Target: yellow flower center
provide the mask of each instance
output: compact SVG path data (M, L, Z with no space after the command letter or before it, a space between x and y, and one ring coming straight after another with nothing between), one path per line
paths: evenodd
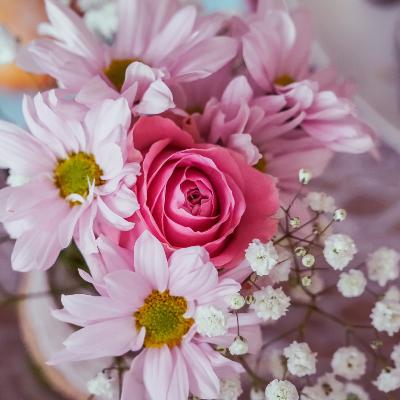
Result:
M183 336L188 332L190 328L194 323L193 319L183 317L187 310L187 302L183 297L171 296L168 290L161 293L154 289L151 294L145 299L144 304L134 315L136 322L136 327L139 331L142 327L146 327L146 334L144 342L144 347L159 348L167 344L171 348L180 344Z
M281 86L287 86L295 82L295 79L291 76L287 74L285 74L280 76L275 80L275 84Z
M54 171L54 181L59 190L61 197L65 198L72 194L78 194L85 198L89 195L89 183L95 182L96 187L104 183L101 179L103 172L96 162L96 161L93 155L82 152L71 153L67 159L59 161ZM71 202L71 205L80 204L75 202Z
M256 169L264 173L267 171L267 161L263 156L254 166Z
M133 58L131 59L117 59L113 60L108 67L104 69L104 73L106 76L115 87L119 91L121 91L125 80L126 71L130 64L136 61L141 62L143 61L138 58Z

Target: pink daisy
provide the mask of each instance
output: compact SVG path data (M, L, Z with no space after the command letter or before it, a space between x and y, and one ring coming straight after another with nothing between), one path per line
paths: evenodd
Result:
M373 134L371 129L359 119L354 106L346 97L342 97L343 87L332 88L332 70L312 71L310 67L310 54L312 39L308 14L301 10L290 15L284 8L283 3L274 1L271 8L260 6L256 20L249 25L249 31L243 35L243 57L249 74L262 94L271 94L280 97L281 107L276 110L277 118L281 118L282 123L286 123L285 114L290 114L291 127L294 121L303 131L327 147L335 151L358 153L369 151L374 147Z
M130 352L138 352L124 378L122 400L139 399L186 400L190 394L205 399L214 399L218 397L220 386L220 378L227 378L243 371L241 365L227 358L214 349L213 345L217 344L225 347L232 343L237 333L236 316L229 312L229 299L240 290L240 285L232 279L219 279L217 270L210 262L207 252L202 247L193 247L177 250L167 260L162 244L148 232L144 232L134 244L134 271L123 269L106 274L101 285L101 296L75 295L62 297L63 309L53 313L58 319L83 327L65 340L65 349L52 359L51 364L113 356L120 356ZM257 318L249 314L238 314L241 335L248 339L252 351L256 351L260 343L260 330L256 324Z
M328 149L319 141L308 135L301 129L297 129L301 119L293 109L282 111L285 103L283 96L273 95L256 97L246 77L238 76L229 83L220 99L212 98L206 105L202 113L193 114L193 117L197 124L201 135L206 142L218 143L242 153L249 165L254 165L259 169L278 178L280 188L290 190L298 187L297 175L300 168L308 168L315 176L319 176L325 169L333 154L332 150Z
M36 269L45 270L53 265L62 249L68 247L73 237L83 252L96 252L95 234L103 228L123 230L131 229L133 224L125 219L133 214L138 207L135 194L131 189L140 170L138 163L128 159L129 142L127 133L131 123L131 114L126 99L106 100L86 113L85 109L78 112L79 106L75 104L69 107L71 118L66 119L66 104L60 103L59 114L53 92L23 98L23 110L29 132L7 122L0 121L0 167L10 169L9 184L14 185L0 190L0 219L16 242L12 256L12 267L20 272Z
M50 23L42 26L42 32L51 38L34 41L19 56L19 64L29 71L46 73L57 79L61 86L74 91L82 89L76 100L89 106L102 99L110 98L125 97L136 114L157 114L175 106L170 88L180 83L192 81L204 78L220 69L237 54L237 42L232 38L217 36L223 25L224 20L221 16L199 17L194 6L179 7L179 3L174 0L119 0L119 27L114 43L109 45L100 42L98 38L86 28L82 19L72 11L55 0L46 0L46 8Z

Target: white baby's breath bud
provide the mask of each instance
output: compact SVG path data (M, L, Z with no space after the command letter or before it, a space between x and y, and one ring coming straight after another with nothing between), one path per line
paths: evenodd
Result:
M359 350L353 346L339 348L335 353L334 353L331 364L332 369L335 374L344 378L348 380L356 380L360 378L365 374L366 370L367 359L365 355Z
M312 174L309 170L305 169L300 169L299 172L299 182L304 185L306 185L310 182L312 178Z
M344 400L370 400L369 396L366 392L360 385L352 383L348 383L345 385L344 392L345 397Z
M256 239L251 242L246 250L245 255L246 258L249 263L251 268L255 272L260 276L264 276L268 275L271 271L277 264L279 260L279 256L277 251L271 241L265 244L263 244L260 240Z
M289 223L290 227L295 229L301 226L301 221L299 217L292 217L294 218L290 218Z
M224 335L227 331L227 318L224 312L218 309L213 306L201 306L197 308L195 318L197 328L197 332L201 335L211 337L220 336Z
M285 315L290 305L290 298L287 296L285 294L281 288L274 289L272 286L268 286L263 289L255 292L254 295L254 301L249 307L254 310L257 316L265 321L270 320L277 320Z
M113 39L118 27L118 12L117 8L116 3L110 2L89 10L85 13L84 17L84 21L87 27L93 32L102 38L109 42Z
M246 339L240 336L237 336L229 347L229 352L233 355L243 355L248 353L248 344Z
M306 254L302 259L302 263L305 267L309 268L313 266L315 263L315 259L314 255L310 254Z
M298 392L295 386L290 382L286 380L281 380L275 379L266 386L265 394L266 400L298 400L299 398Z
M283 354L287 359L287 364L288 370L291 374L295 376L302 377L309 375L315 374L316 372L317 353L313 353L307 343L299 343L295 341L283 350Z
M305 200L312 211L323 213L333 213L336 207L334 198L322 192L312 192L307 195Z
M16 187L24 185L30 182L30 178L22 175L19 175L12 173L11 172L7 179L7 184L12 187Z
M265 391L257 388L252 388L250 394L250 400L265 400Z
M357 248L352 238L345 234L332 234L326 238L323 252L325 259L330 266L336 270L343 270L352 260L357 252Z
M337 209L334 213L333 217L334 221L339 222L343 222L347 217L347 211L344 209Z
M372 324L378 332L387 332L389 336L393 336L396 333L400 331L400 302L390 299L384 299L377 302L374 307L370 316L372 320Z
M295 248L295 253L298 257L302 257L306 255L307 254L307 250L304 247L300 246Z
M368 256L367 263L368 276L370 280L377 282L383 288L389 281L397 279L399 277L400 271L399 267L400 255L397 251L386 247L381 247L373 253Z
M244 297L239 293L236 293L231 296L229 304L230 304L230 308L234 310L238 310L242 308L246 303L246 301Z
M236 377L228 379L224 379L220 381L220 393L218 399L219 400L237 400L243 392L239 376L236 376Z
M340 293L345 297L350 298L357 297L361 296L364 292L367 285L367 280L364 275L362 271L353 269L348 271L348 273L344 272L340 274L340 277L337 284L337 287Z
M399 344L395 346L394 347L390 357L391 357L392 361L393 360L396 367L396 368L400 368L400 344Z
M385 393L388 393L392 391L396 390L400 388L400 369L394 369L388 368L383 370L382 370L380 374L377 379L373 383L379 390Z
M307 287L311 286L312 282L312 278L308 276L304 276L303 278L302 276L301 282L303 287Z
M115 380L111 379L101 372L96 377L92 379L87 382L87 389L90 394L98 397L105 400L113 400L115 396Z

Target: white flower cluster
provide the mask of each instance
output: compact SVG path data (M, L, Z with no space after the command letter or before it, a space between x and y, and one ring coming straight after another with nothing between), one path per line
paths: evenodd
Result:
M268 275L277 264L279 260L279 256L276 249L271 241L265 244L263 244L260 240L256 239L251 242L246 250L245 255L246 259L249 263L252 269L256 274L260 276L264 276Z
M253 302L249 307L254 310L257 316L261 319L265 321L272 320L277 320L285 315L290 305L290 299L283 291L280 287L275 289L271 286L267 286L261 290L257 291L253 294L254 298Z
M387 332L389 336L392 336L400 331L400 291L395 287L391 287L386 293L382 300L376 302L374 307L370 316L372 320L372 324L377 331L382 332Z
M318 378L317 383L313 386L308 386L302 389L300 400L352 400L369 400L369 396L361 386L353 383L349 383L345 384L339 381L333 373L328 373Z
M218 309L213 306L201 306L197 308L195 319L197 328L197 332L201 335L210 337L221 336L225 334L227 330L227 320L226 316L224 312Z
M96 398L103 400L115 400L117 397L117 385L115 379L107 377L102 371L96 377L92 379L87 382L87 389L90 394L96 396Z
M328 213L332 213L336 210L335 199L330 196L323 192L310 192L306 198L306 202L310 208L312 210L316 212Z
M332 369L335 374L344 378L348 380L356 380L360 378L364 375L366 371L367 359L364 353L353 346L339 348L335 353L334 353L331 364Z
M306 343L299 343L295 341L283 350L283 354L287 359L287 367L289 372L293 375L299 377L303 377L309 375L315 374L316 370L317 354L312 352L308 344Z
M385 247L381 247L376 251L368 256L367 262L368 276L370 280L375 281L382 287L386 286L387 283L398 278L400 274L399 264L400 258L400 254L396 251L392 249Z
M357 252L357 248L353 240L350 236L343 234L332 234L326 238L323 252L325 259L330 266L336 270L343 270L352 260Z
M276 379L270 382L266 388L265 393L266 400L298 400L299 398L298 392L295 386L290 382L286 380L280 380Z
M400 343L394 347L392 352L391 357L394 363L394 368L387 368L381 371L381 372L377 378L373 383L379 390L383 392L388 393L395 390L400 389Z
M337 285L339 291L344 297L351 298L357 297L361 296L364 292L367 285L367 280L363 272L358 270L353 269L346 272L341 273Z
M219 400L237 400L243 392L239 376L229 379L225 379L220 381L220 393L218 399Z

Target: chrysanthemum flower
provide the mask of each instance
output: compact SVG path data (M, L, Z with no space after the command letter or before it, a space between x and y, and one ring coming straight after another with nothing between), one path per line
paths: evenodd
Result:
M195 6L179 7L175 0L166 0L161 2L157 0L119 0L119 23L117 35L112 45L103 44L86 27L82 19L68 8L53 0L46 0L46 7L50 24L42 26L42 32L51 38L38 40L29 45L19 58L19 63L23 68L35 72L45 72L58 80L61 86L76 91L84 87L77 99L88 106L101 99L125 97L136 114L157 114L175 106L170 88L176 84L204 78L221 68L237 54L237 42L232 38L216 36L222 27L223 20L220 16L198 17Z
M361 153L372 149L374 145L372 130L358 118L354 105L346 98L347 92L339 85L334 85L335 75L331 69L318 70L314 72L310 67L310 57L312 38L309 18L303 10L290 14L278 5L259 11L258 18L249 25L249 31L243 35L243 56L248 72L262 93L276 96L281 99L282 105L276 113L276 118L287 116L282 122L282 130L288 121L300 127L310 136L334 151L354 153Z
M236 315L229 313L229 298L240 290L240 284L230 279L219 279L217 269L210 263L208 253L202 247L192 247L178 250L167 260L162 244L146 230L136 242L134 249L134 271L123 269L106 274L101 285L101 296L76 295L62 297L64 309L53 312L58 319L84 327L70 336L64 343L65 349L52 360L52 364L63 362L92 359L108 356L121 356L131 351L140 352L133 360L129 371L124 378L122 400L143 399L187 400L189 393L204 399L217 399L220 389L220 380L235 376L242 371L243 367L218 353L210 343L226 347L232 342L236 334ZM198 311L205 308L218 309L226 317L226 327L215 336L199 332ZM254 315L239 314L240 335L247 338L254 352L261 339ZM209 323L210 333L214 319L210 318Z
M71 104L71 119L65 118L65 104L60 103L60 111L53 92L37 95L33 98L24 97L24 115L29 131L24 130L10 123L0 121L0 167L9 169L10 175L8 180L13 186L0 190L0 218L13 238L17 239L12 256L12 267L20 272L36 269L45 270L53 265L62 249L68 247L73 237L84 252L96 252L94 233L103 226L124 230L130 229L133 225L125 219L133 214L138 207L135 194L131 189L140 170L139 164L128 159L128 131L132 115L125 99L107 100L87 112L83 111L84 119L80 121L79 106Z

